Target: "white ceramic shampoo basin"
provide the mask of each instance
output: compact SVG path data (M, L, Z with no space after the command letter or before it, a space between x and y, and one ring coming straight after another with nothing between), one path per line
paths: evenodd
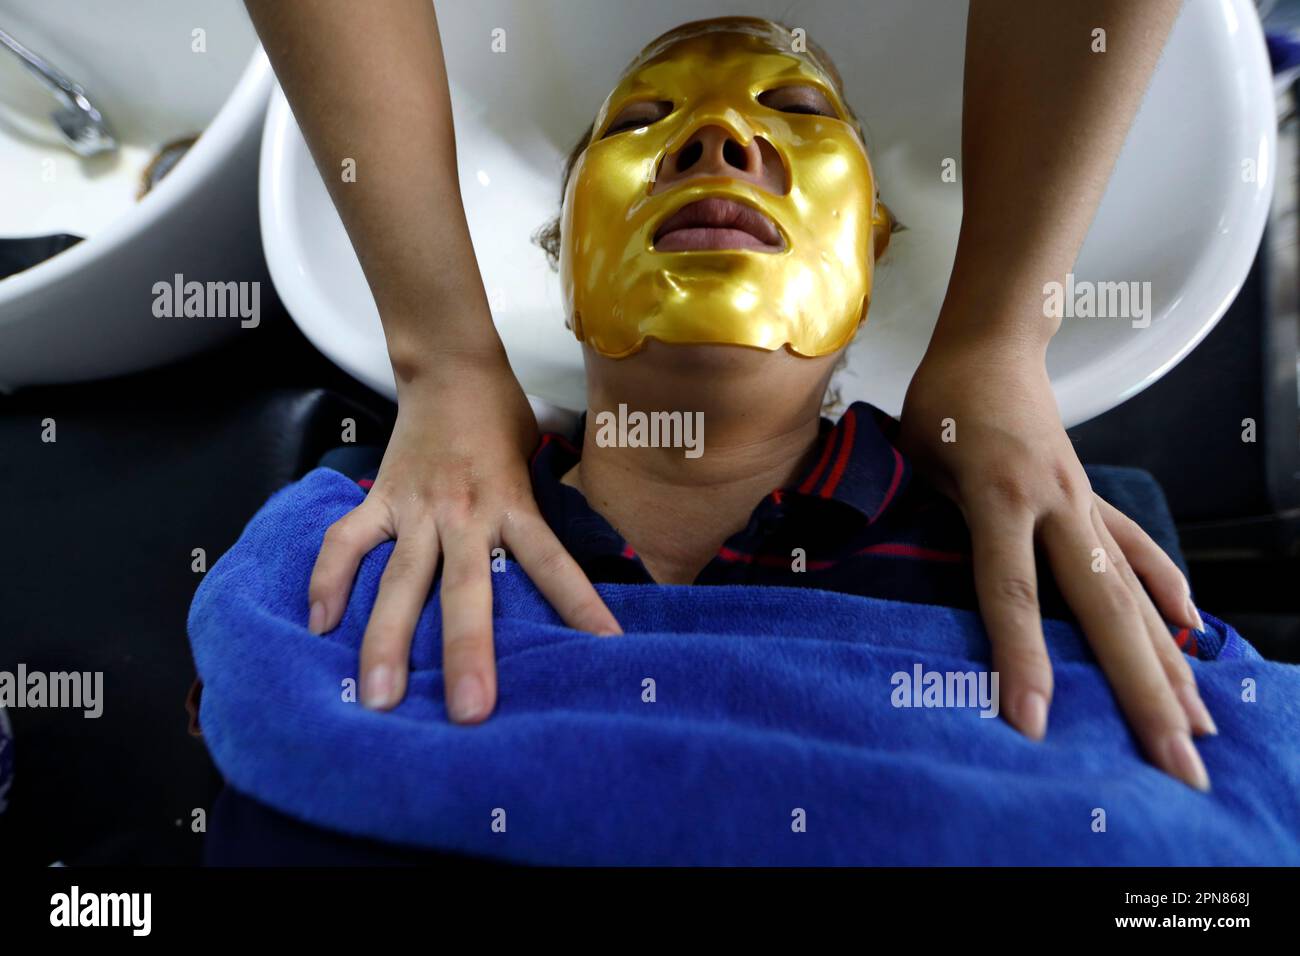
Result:
M154 313L154 283L173 282L176 273L196 282L260 282L266 279L256 222L256 162L263 117L273 78L242 5L221 0L126 0L114 4L72 0L0 0L0 27L82 85L107 118L121 145L116 154L83 159L65 147L49 115L56 102L7 50L0 49L0 237L7 239L65 233L86 237L80 244L0 282L0 391L27 385L92 379L141 369L193 352L241 329L239 318L158 318ZM200 138L153 191L139 199L144 171L162 146L198 134Z
M529 394L564 409L583 407L581 348L564 327L559 281L529 236L558 211L561 160L590 121L628 60L655 35L684 21L721 14L757 14L802 27L830 52L845 78L847 95L866 125L882 193L909 230L897 235L880 268L871 313L839 381L845 399L866 399L895 414L936 319L950 271L961 214L960 182L943 181L943 160L959 157L965 5L947 0L804 0L664 0L655 4L581 0L483 0L435 3L452 87L461 187L485 287L514 368ZM1049 351L1049 365L1063 417L1070 426L1097 415L1157 380L1207 334L1232 301L1248 271L1263 229L1273 185L1275 118L1268 61L1258 20L1249 0L1187 0L1074 273L1080 282L1150 282L1150 323L1128 318L1066 318ZM356 259L282 95L277 90L268 114L261 164L263 236L276 288L300 327L327 356L368 385L391 396L395 391L377 313ZM429 321L455 304L430 302ZM505 52L491 51L497 29L504 30Z

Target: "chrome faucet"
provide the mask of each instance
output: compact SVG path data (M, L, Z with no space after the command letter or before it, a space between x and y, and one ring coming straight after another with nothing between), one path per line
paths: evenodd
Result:
M0 29L0 45L11 51L42 83L54 96L60 107L50 114L69 148L80 156L89 157L116 150L119 146L104 116L90 101L83 87L69 78L42 57L26 48L4 30Z

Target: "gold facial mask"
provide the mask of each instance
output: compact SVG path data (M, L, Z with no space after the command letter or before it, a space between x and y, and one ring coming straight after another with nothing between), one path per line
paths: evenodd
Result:
M675 38L642 54L601 107L590 142L573 169L564 198L560 266L565 304L575 335L605 356L622 357L638 351L648 337L675 344L732 344L772 350L787 346L797 355L812 357L833 352L850 342L869 304L875 257L873 226L887 237L889 214L878 204L872 167L850 114L825 74L804 57L790 51L790 35L772 23L746 18L726 27ZM685 205L708 197L726 197L765 213L785 240L782 250L726 249L655 251L653 238L662 222ZM789 190L781 196L744 180L718 176L691 177L655 194L654 179L661 165L705 126L717 126L743 146L762 136L780 156ZM807 84L823 92L838 117L781 111L759 103L758 97L771 89ZM669 101L673 110L658 121L603 138L607 126L630 102Z

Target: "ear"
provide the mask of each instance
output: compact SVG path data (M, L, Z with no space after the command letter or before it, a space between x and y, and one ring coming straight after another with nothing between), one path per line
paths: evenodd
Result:
M897 222L891 211L882 201L877 198L872 223L872 234L875 260L879 260L889 245L891 237L897 226Z

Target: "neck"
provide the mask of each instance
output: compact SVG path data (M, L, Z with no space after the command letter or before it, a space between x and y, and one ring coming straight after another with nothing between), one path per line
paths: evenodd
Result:
M821 402L830 365L820 360L720 346L693 346L671 354L652 343L641 356L617 361L588 355L589 399L581 462L563 480L583 492L589 502L635 549L653 578L660 583L691 583L729 537L743 529L757 503L773 489L792 483L806 468L817 447ZM678 413L673 420L682 424L679 434L693 440L693 447L643 447L655 438L653 413ZM646 429L636 433L637 412L645 417Z

